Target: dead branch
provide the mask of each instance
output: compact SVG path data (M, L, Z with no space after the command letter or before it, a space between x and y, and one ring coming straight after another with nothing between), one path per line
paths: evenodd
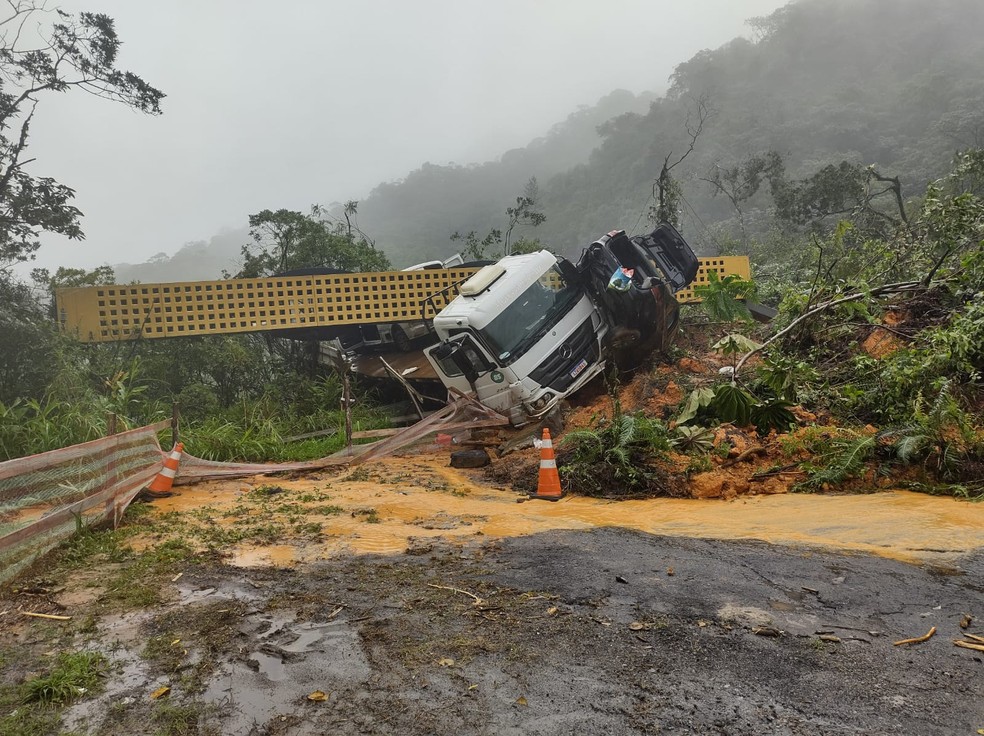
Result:
M752 350L743 355L734 368L736 376L748 359L773 343L791 333L802 324L820 313L842 304L861 300L870 297L881 296L887 294L894 294L923 289L927 286L922 281L910 281L888 284L872 289L868 292L861 292L820 303L805 312L795 319L785 328L781 330Z
M471 597L474 601L473 605L478 606L482 605L486 602L482 598L470 592L460 589L452 587L433 584L428 583L427 586L432 588L446 590L465 595Z
M977 651L984 652L984 644L978 644L966 642L965 641L955 640L954 643L956 646Z
M72 616L39 613L22 611L22 615L32 617L53 620L64 621L71 620Z
M908 645L922 643L929 640L936 632L936 627L934 626L924 635L917 637L905 639L893 642L893 646Z
M722 463L721 467L724 468L730 467L744 461L753 456L765 454L766 450L764 447L759 445L747 449L728 461Z
M906 228L911 230L910 222L906 213L903 200L900 180L898 176L892 177L887 177L882 175L872 167L868 169L871 177L880 182L890 184L882 193L890 191L893 192L901 221L905 224Z

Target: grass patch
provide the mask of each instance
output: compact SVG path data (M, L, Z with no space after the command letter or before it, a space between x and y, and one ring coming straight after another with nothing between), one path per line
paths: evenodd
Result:
M275 485L261 485L253 489L250 493L253 495L261 497L269 497L280 494L286 493L287 489L281 486Z
M368 468L364 466L360 466L341 479L344 482L362 482L372 480L382 480L379 476L373 475Z
M66 704L84 694L98 689L107 670L107 660L101 653L89 651L85 652L62 652L57 655L55 665L48 674L27 681L24 685L24 701L30 703L55 704Z
M205 712L205 706L200 703L175 704L163 699L155 704L151 719L156 727L155 736L196 736L200 733L199 724L201 719Z
M336 505L322 505L312 507L305 509L308 513L326 516L335 515L343 513L345 509L343 507Z
M174 575L178 567L200 560L194 549L181 540L169 540L149 548L141 554L132 556L112 580L104 596L105 600L115 602L126 608L141 608L156 605L162 602L167 580Z

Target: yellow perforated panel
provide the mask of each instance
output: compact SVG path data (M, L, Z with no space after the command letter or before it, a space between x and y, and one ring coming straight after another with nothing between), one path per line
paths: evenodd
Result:
M678 301L682 303L695 303L701 300L694 295L693 286L706 284L708 280L707 274L710 269L716 271L720 277L727 275L734 274L746 279L750 279L750 262L748 256L713 256L713 257L700 257L700 267L696 277L689 288L679 291L676 295Z
M447 294L440 293L476 272L475 268L442 269L168 283L156 283L58 289L57 306L62 329L86 342L235 333L358 324L403 322L432 318L447 302ZM721 273L738 273L748 278L748 257L717 257L703 260L697 283L705 282L704 268L714 268ZM682 301L694 299L689 289L678 296Z

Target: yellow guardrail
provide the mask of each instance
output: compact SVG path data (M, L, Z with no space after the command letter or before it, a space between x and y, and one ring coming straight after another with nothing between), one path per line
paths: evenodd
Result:
M136 339L236 333L361 324L405 322L432 318L447 302L446 290L475 272L475 267L305 276L282 276L265 278L101 286L58 289L56 295L57 314L63 331L86 343ZM750 277L748 257L741 256L703 258L695 284L706 283L708 269ZM679 301L695 301L691 288L678 293Z

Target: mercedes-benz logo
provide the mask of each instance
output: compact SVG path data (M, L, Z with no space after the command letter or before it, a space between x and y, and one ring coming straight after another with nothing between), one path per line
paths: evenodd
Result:
M563 359L568 360L573 356L573 348L568 344L563 344L559 350L559 354Z

